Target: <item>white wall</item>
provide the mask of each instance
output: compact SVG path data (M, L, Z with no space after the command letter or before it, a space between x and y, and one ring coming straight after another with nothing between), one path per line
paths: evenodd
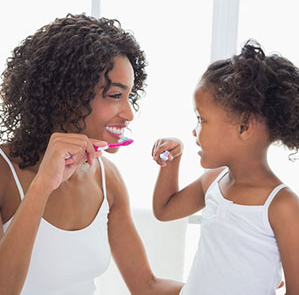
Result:
M213 0L198 1L158 0L147 1L137 0L102 0L101 12L102 16L120 19L124 28L131 29L145 51L149 62L147 95L140 103L141 109L131 126L132 134L127 134L136 140L132 146L124 148L117 154L109 156L118 166L127 184L133 208L151 208L153 187L159 167L151 160L151 150L153 142L159 137L174 136L181 138L185 143L185 153L182 160L180 184L185 185L190 182L202 172L191 131L196 123L191 101L194 88L199 78L210 62ZM299 4L297 0L240 0L240 9L237 53L240 48L240 44L252 37L258 40L265 48L266 52L277 51L290 58L295 64L299 65L298 44L298 12ZM2 0L0 4L1 17L0 22L1 45L0 50L0 71L2 72L6 58L19 41L56 17L65 16L67 12L76 13L85 12L90 15L91 1L69 0L53 0L49 1L27 0L6 1ZM299 185L298 178L299 164L288 162L288 152L281 147L272 147L269 154L270 164L281 179L299 193ZM191 244L186 263L188 270L199 233L198 227L191 225L187 236Z

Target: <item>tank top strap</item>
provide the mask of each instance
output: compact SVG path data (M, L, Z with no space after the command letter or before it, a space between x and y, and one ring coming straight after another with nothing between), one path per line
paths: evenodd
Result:
M12 173L18 189L20 196L20 197L22 201L24 197L24 193L20 182L14 167L12 163L7 156L0 147L0 153L7 163L10 168L10 169Z
M216 183L221 180L226 173L228 173L229 170L228 167L224 167L226 168L222 170L219 174L214 181L214 183Z
M279 191L284 188L288 186L284 184L279 184L281 185L276 186L272 191L268 197L264 205L265 209L269 209L268 208L270 205L272 201Z
M207 200L211 198L214 199L218 193L219 192L218 183L224 176L229 171L228 167L225 167L211 183L208 188L205 195L205 199ZM217 193L215 195L215 189Z
M104 165L102 160L101 157L99 157L97 158L100 165L102 178L102 187L103 191L104 199L106 199L106 188L105 173Z
M280 190L286 187L288 187L284 184L280 184L274 188L268 197L263 207L263 220L266 231L271 235L275 236L271 225L269 219L269 207L274 198Z

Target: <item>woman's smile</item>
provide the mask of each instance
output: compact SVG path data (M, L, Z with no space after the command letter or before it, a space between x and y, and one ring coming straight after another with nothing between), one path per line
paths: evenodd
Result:
M114 138L119 139L124 136L124 133L125 127L118 125L107 125L109 126L105 126L104 128L109 134L110 135Z

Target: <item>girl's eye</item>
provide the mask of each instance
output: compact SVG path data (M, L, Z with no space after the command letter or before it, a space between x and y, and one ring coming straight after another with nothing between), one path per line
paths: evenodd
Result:
M198 123L201 123L199 124L203 123L203 118L199 116L197 116Z

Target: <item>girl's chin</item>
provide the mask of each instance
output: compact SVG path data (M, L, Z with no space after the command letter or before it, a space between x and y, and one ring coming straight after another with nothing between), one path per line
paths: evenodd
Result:
M211 167L214 166L210 164L212 163L209 163L203 155L202 152L198 152L201 154L199 154L201 158L200 161L201 166L206 169L210 169L215 167Z

